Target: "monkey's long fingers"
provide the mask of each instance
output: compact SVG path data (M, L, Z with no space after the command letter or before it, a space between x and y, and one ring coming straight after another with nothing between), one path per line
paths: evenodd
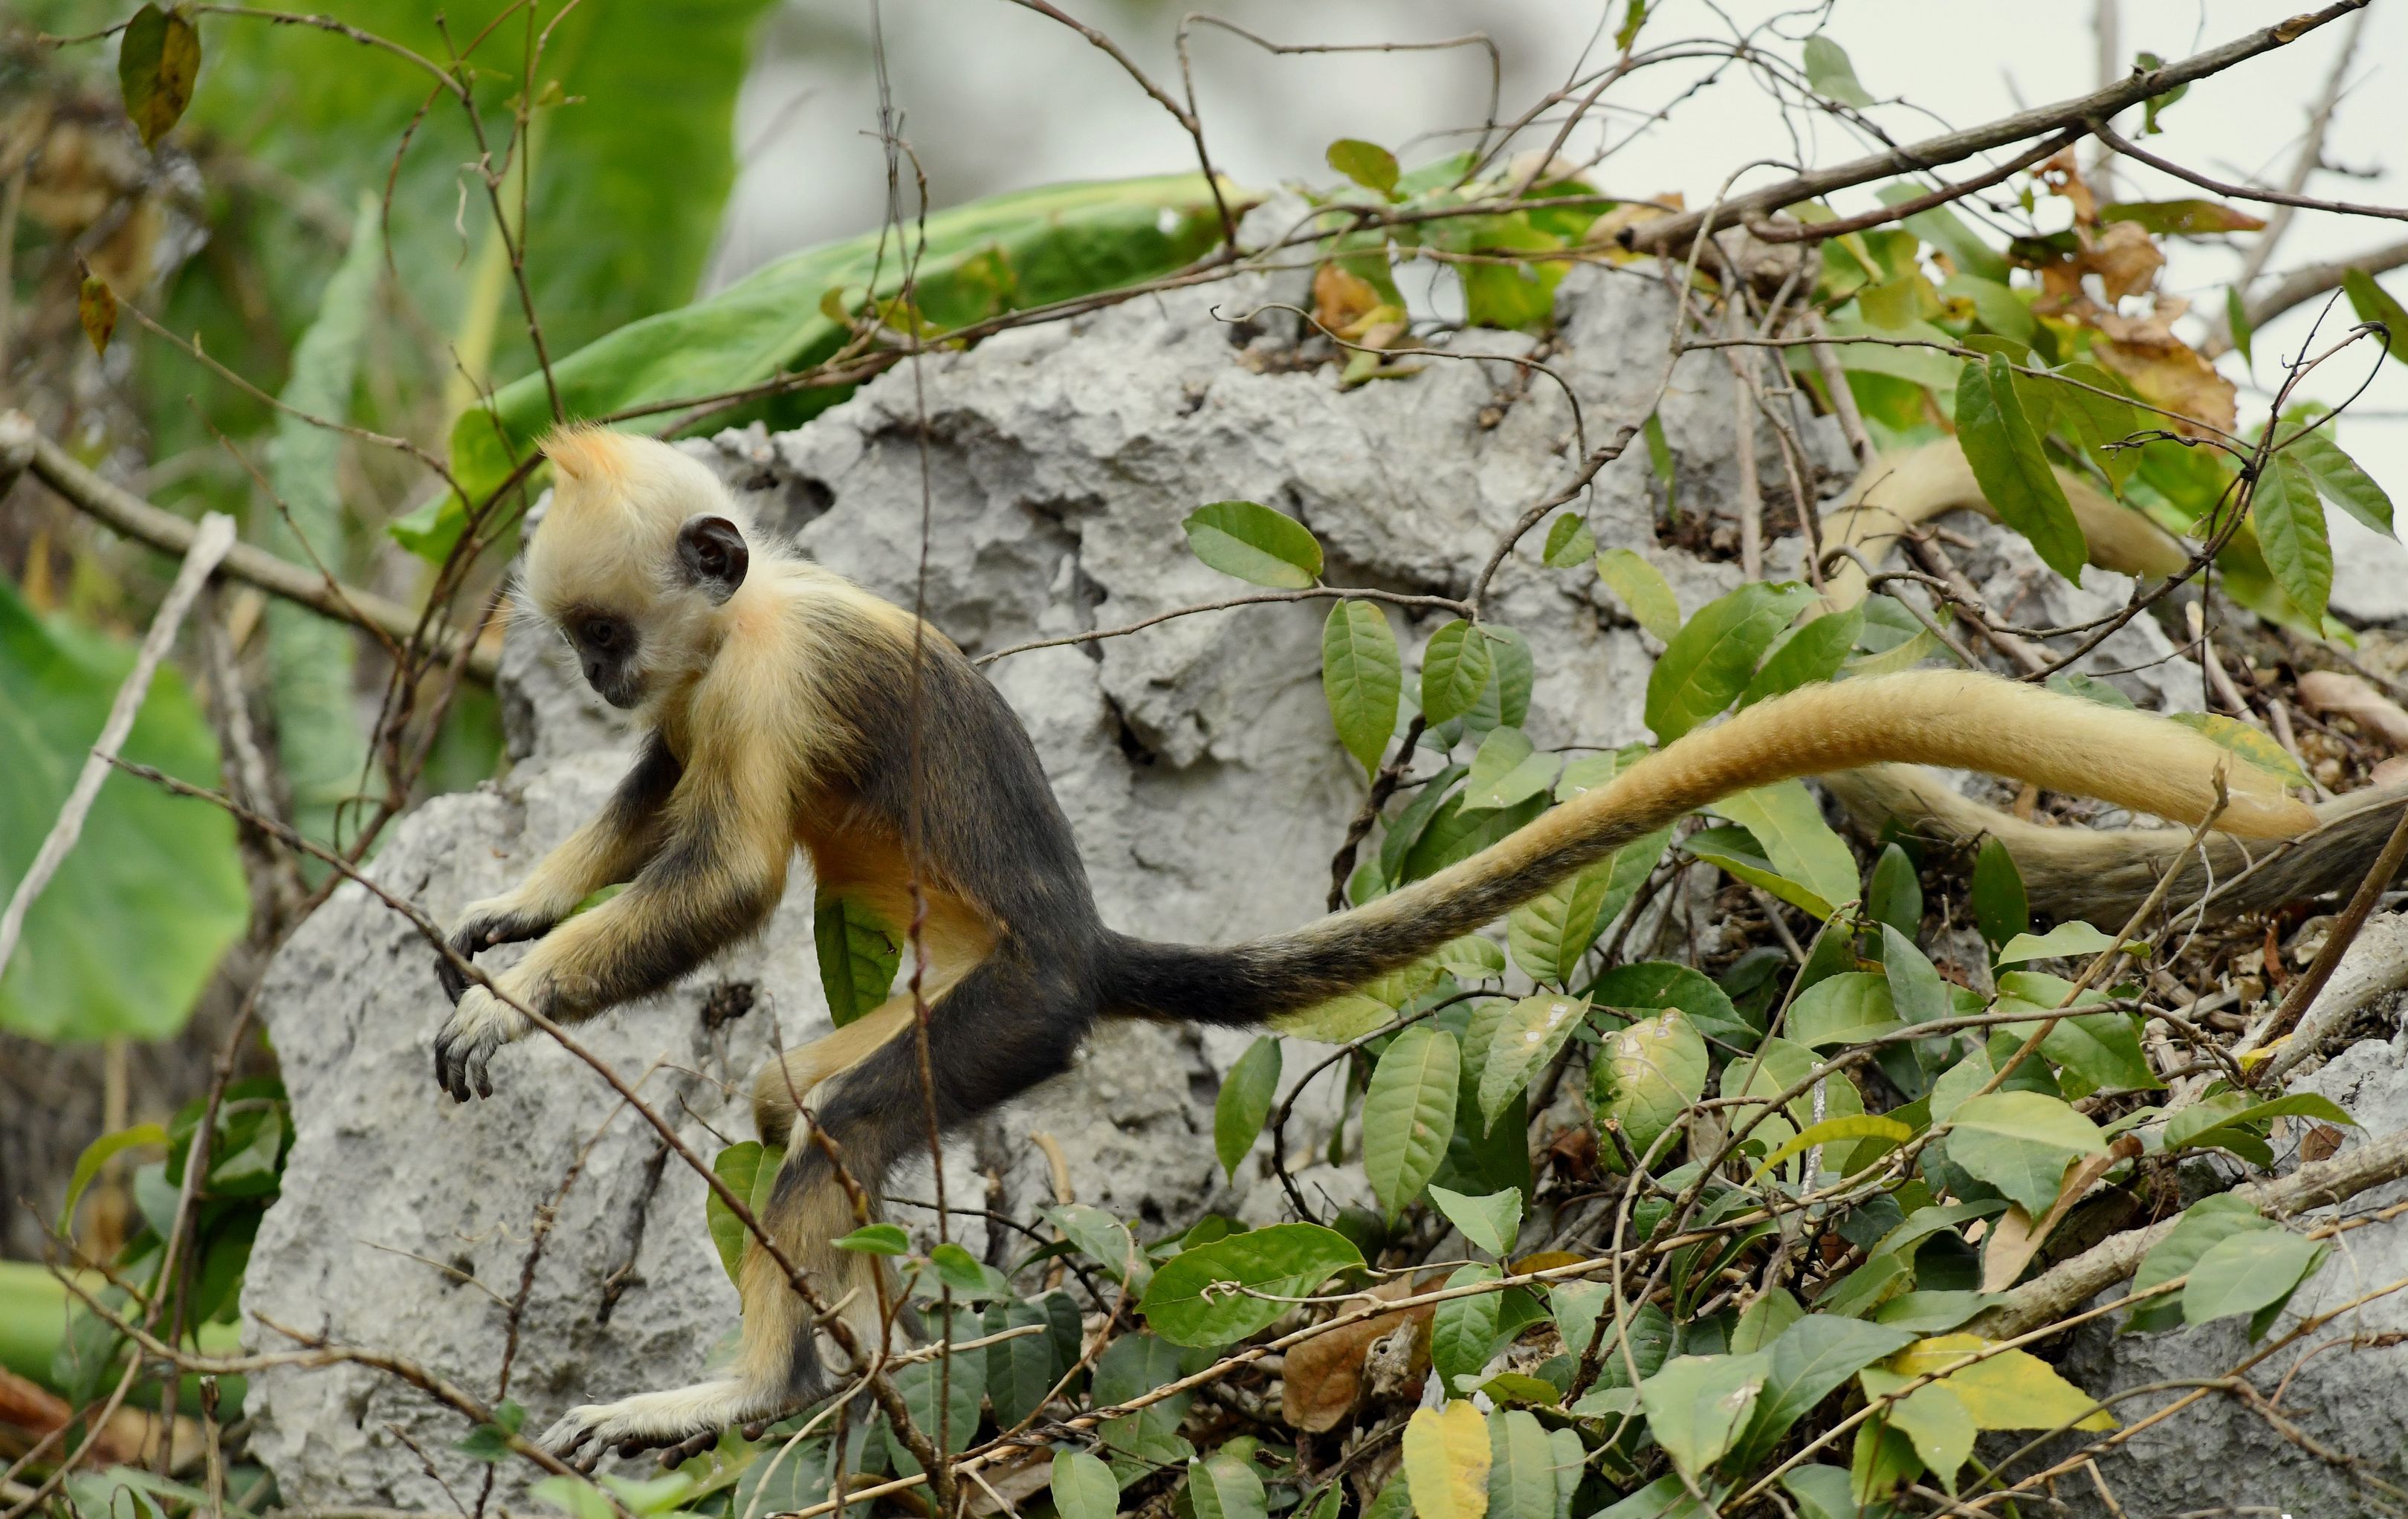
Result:
M663 1447L657 1455L657 1464L664 1469L672 1469L713 1448L720 1439L721 1430L704 1430ZM628 1454L624 1445L621 1454Z
M471 983L466 977L452 962L449 956L437 955L436 968L438 982L452 1004L457 1006ZM472 950L454 943L452 948L465 958L471 953Z

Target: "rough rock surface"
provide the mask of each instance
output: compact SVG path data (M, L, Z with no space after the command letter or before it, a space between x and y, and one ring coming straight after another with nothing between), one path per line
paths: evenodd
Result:
M1275 293L1230 286L1141 302L924 363L928 616L974 655L1241 591L1186 552L1179 520L1204 501L1247 496L1297 513L1329 550L1328 581L1461 595L1509 523L1558 485L1583 446L1557 384L1509 362L1435 362L1417 378L1340 392L1332 366L1297 367L1284 336L1216 321ZM539 1209L557 1208L519 1321L508 1389L538 1428L569 1403L692 1380L736 1326L735 1300L703 1232L703 1185L589 1068L539 1039L497 1058L494 1100L453 1108L433 1087L429 1044L444 1010L426 946L391 909L347 886L288 945L261 1002L294 1099L296 1136L283 1191L253 1254L244 1307L261 1321L401 1355L491 1397ZM989 667L1030 729L1079 837L1109 922L1154 936L1214 940L1284 927L1318 913L1330 855L1362 787L1332 735L1318 679L1321 605L1207 613L1106 642L1025 652ZM1222 1180L1207 1137L1219 1073L1243 1037L1126 1025L1099 1036L1075 1070L947 1147L949 1199L1026 1211L1052 1197L1035 1131L1058 1139L1077 1197L1162 1225L1212 1207L1268 1220L1283 1211L1275 1182ZM625 761L624 735L538 639L513 638L502 679L514 769L499 786L431 802L397 827L374 867L378 881L441 917L513 880L599 803ZM579 1032L705 1155L751 1130L740 1089L777 1033L789 1045L826 1029L801 884L761 939L651 1006L619 1010ZM921 567L922 425L910 375L894 374L794 435L731 434L698 449L820 561L908 604ZM380 1372L344 1367L254 1379L254 1442L291 1504L451 1508L445 1489L472 1500L480 1473L452 1448L458 1419ZM1541 743L1616 744L1636 738L1650 647L1590 577L1543 569L1535 534L1497 577L1488 613L1529 635L1539 672L1531 723ZM1579 396L1588 447L1638 420L1664 368L1669 302L1658 287L1623 274L1584 268L1565 282L1562 339L1547 364ZM1729 393L1715 355L1686 359L1662 412L1688 501L1727 500L1732 479ZM1647 462L1637 449L1600 476L1591 516L1601 542L1653 549ZM1686 609L1736 583L1736 566L1661 555ZM1466 351L1526 354L1530 338L1474 332ZM1845 451L1819 423L1812 446L1834 467ZM925 1174L897 1180L898 1197L926 1197ZM968 1219L954 1232L978 1250L984 1228ZM254 1321L262 1349L285 1341Z

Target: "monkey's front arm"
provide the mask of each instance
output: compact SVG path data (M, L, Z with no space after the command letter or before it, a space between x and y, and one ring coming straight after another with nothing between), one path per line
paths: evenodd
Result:
M607 811L554 853L518 892L466 910L452 943L465 932L540 921L541 926L510 937L542 939L523 960L494 980L509 1001L478 985L466 985L436 1044L437 1082L457 1100L492 1094L486 1069L495 1050L524 1036L533 1025L510 1001L564 1023L579 1022L610 1006L663 989L723 946L755 929L780 901L793 842L789 822L776 813L773 790L733 784L727 774L675 776L667 801L650 805L646 826L580 846L587 834L604 829L651 766L651 749ZM563 924L567 910L617 874L585 885L614 847L624 859L641 844L646 855L625 892Z

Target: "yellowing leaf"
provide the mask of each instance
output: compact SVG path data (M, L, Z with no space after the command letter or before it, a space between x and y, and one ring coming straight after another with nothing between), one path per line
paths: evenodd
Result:
M1469 1401L1452 1401L1441 1411L1422 1407L1409 1420L1402 1440L1403 1468L1414 1511L1420 1519L1484 1519L1487 1510L1487 1482L1492 1457L1487 1424L1479 1411Z
M2109 1430L2118 1423L2088 1395L2038 1358L2022 1350L2005 1350L1948 1374L1937 1383L1952 1390L1980 1429L2049 1429L2067 1425L2080 1430ZM1881 1397L1915 1379L1937 1372L1970 1354L1988 1350L1993 1343L1972 1334L1959 1333L1924 1339L1860 1376L1868 1395Z

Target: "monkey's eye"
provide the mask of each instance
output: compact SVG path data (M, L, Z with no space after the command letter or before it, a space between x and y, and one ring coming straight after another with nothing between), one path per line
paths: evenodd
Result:
M619 628L613 620L596 618L586 620L582 631L585 641L598 650L608 651L615 645L619 637Z

